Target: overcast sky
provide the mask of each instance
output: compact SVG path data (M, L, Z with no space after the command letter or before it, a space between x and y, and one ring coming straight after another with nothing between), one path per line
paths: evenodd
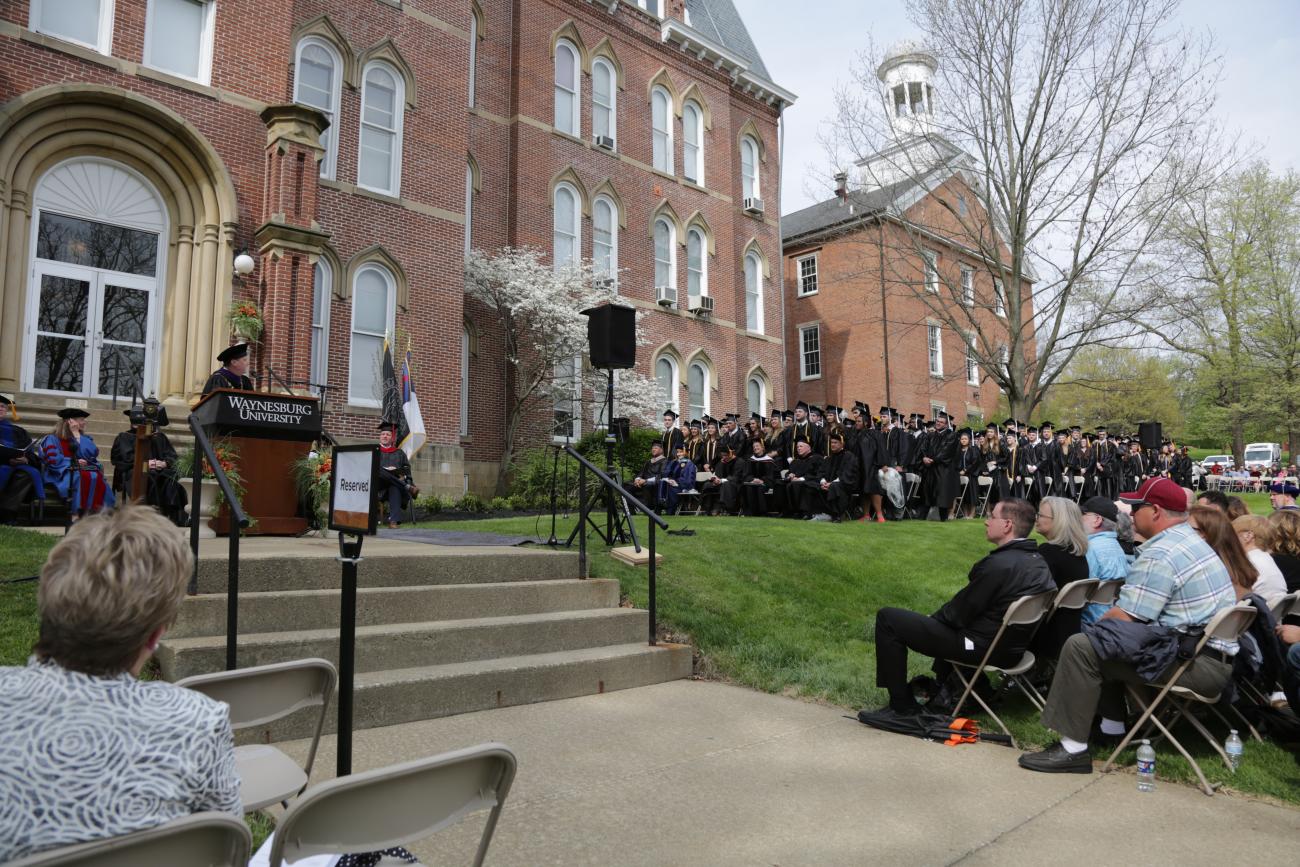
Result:
M823 188L824 155L817 141L818 126L833 115L833 93L837 84L846 81L856 54L866 47L870 37L881 47L918 34L905 15L903 0L802 0L734 0L776 84L796 93L798 102L786 112L785 148L782 211L788 213L829 197L832 191ZM1300 17L1300 0L1184 0L1182 18L1185 26L1211 32L1225 65L1218 110L1224 123L1257 144L1275 170L1300 169Z

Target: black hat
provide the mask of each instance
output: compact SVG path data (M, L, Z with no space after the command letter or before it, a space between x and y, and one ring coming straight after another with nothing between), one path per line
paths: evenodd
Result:
M1042 421L1039 425L1039 430L1050 430L1054 428L1053 422L1048 421Z
M1003 421L1002 424L1005 427L1009 427L1016 426L1017 422L1012 418L1008 418Z
M88 417L90 413L83 409L74 407L67 407L59 410L57 414L59 418L63 419L84 418Z
M1082 428L1078 425L1074 425L1069 429L1073 432L1082 432Z
M1097 434L1106 434L1107 430L1105 426L1099 426L1095 429Z
M128 408L122 412L129 418L133 412L140 412L146 420L159 427L169 426L169 419L165 408L156 398L151 396L143 401L139 409Z
M801 409L808 413L809 409L809 405L805 401L801 400L796 403L795 408L796 410Z
M228 364L233 361L248 356L249 344L244 342L231 345L216 356L218 361L224 364Z
M986 427L986 431L992 431L996 432L1000 430L999 426L994 422L988 422L985 427Z
M764 419L759 413L755 412L751 412L750 419L758 422L763 423Z
M7 406L12 405L13 401L9 396L4 394L0 394L0 405L4 405Z
M396 423L389 421L381 421L377 426L376 430L391 430L395 431L399 428Z
M844 436L838 429L829 434L829 439L832 441L838 441L842 443L844 442Z
M670 408L663 410L662 416L671 416L674 420L678 418L679 414L675 411Z
M792 420L795 416L794 412L789 409L785 409L781 414L783 420Z
M1082 502L1080 508L1082 512L1095 514L1113 522L1118 520L1118 510L1114 502L1102 496L1093 496Z
M700 419L692 419L689 425L693 428L701 428L703 427L702 423Z
M810 415L813 414L821 415L822 411L821 407L816 405L806 405L806 410Z
M892 411L890 407L886 406L881 406L879 412L882 417L888 415L892 415Z

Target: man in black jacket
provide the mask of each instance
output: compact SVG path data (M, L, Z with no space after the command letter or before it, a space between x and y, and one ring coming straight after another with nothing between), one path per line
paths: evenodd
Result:
M1036 518L1036 509L1025 500L1013 498L997 502L986 521L986 538L997 547L972 567L966 585L931 617L901 608L882 608L877 612L875 627L877 686L889 691L889 705L874 712L863 710L859 715L886 719L917 714L921 710L908 686L907 655L909 649L934 658L934 675L942 684L951 672L950 659L978 665L998 631L1009 604L1023 596L1055 591L1056 587L1046 562L1038 552L1036 543L1028 539ZM1019 659L1026 646L1029 635L1007 631L991 663L1008 665Z

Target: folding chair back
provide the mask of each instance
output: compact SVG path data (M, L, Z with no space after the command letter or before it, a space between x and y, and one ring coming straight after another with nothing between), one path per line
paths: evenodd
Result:
M1008 608L1004 616L1002 625L995 639L994 644L990 645L990 656L1008 627L1032 625L1037 624L1051 608L1060 591L1046 591L1038 594L1023 596L1014 601Z
M1281 622L1285 617L1300 615L1300 592L1293 592L1287 594L1275 602L1271 607L1271 611L1275 620Z
M1125 581L1121 579L1109 579L1098 583L1093 590L1089 599L1089 604L1113 605L1117 599Z
M57 848L6 863L7 867L140 867L144 865L167 865L171 867L245 867L250 856L252 840L248 827L241 820L226 813L202 812L174 820L155 828L107 839Z
M984 517L993 488L993 479L988 476L980 476L976 479L980 489L979 496L979 505L978 514Z
M345 852L373 852L423 839L481 809L491 809L473 864L481 866L515 774L516 756L503 744L489 743L332 780L308 790L289 808L278 824L270 854L270 864L278 865L285 859L292 863L309 855Z
M1063 609L1070 610L1081 609L1089 603L1100 582L1098 579L1080 579L1066 584L1057 593L1051 606L1053 610Z
M302 792L311 773L328 707L337 682L336 669L327 659L311 658L189 677L178 681L176 685L194 690L229 705L232 728L237 730L267 725L304 708L318 706L320 710L305 766L301 768L278 749L263 744L237 747L236 756L242 782L241 792L245 810L251 812Z
M1255 607L1247 603L1239 603L1217 613L1206 626L1205 632L1197 646L1198 653L1204 644L1213 639L1229 642L1236 642L1239 638L1250 626L1257 614Z

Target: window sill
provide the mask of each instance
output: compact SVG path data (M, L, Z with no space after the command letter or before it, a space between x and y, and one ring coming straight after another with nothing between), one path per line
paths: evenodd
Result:
M651 173L658 176L674 182L680 182L680 179L674 174L670 172L653 167L650 169Z
M581 146L586 147L592 147L588 143L578 136L570 133L565 132L552 126L553 133L557 136Z
M703 185L689 179L683 178L680 183L685 187L704 193L708 194L708 189Z
M459 443L462 445L468 445L473 444L474 440L472 436L463 435L459 437Z
M197 87L206 89L210 87L210 78L207 82L201 78L190 77L171 71L159 68L151 67L141 62L138 73L143 77L148 77L166 83L171 83L189 89Z
M799 299L811 297L819 294L818 290L814 290L809 292L803 293L797 293L796 297Z
M801 374L800 381L813 381L822 379L821 374L807 376Z
M383 412L381 407L370 407L348 403L342 408L345 414L377 418L381 417Z

